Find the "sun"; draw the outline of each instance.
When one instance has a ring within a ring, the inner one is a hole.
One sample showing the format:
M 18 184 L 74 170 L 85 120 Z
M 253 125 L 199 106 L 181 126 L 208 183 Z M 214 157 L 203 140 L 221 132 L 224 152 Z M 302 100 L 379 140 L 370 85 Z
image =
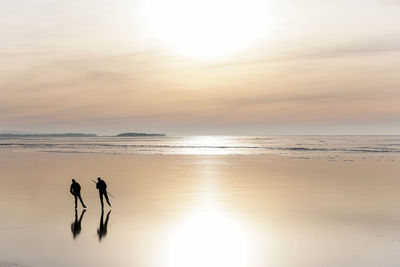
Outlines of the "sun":
M 264 1 L 256 0 L 173 0 L 167 1 L 163 0 L 148 0 L 145 11 L 148 24 L 151 30 L 160 41 L 171 49 L 183 55 L 193 57 L 205 59 L 211 59 L 225 57 L 248 47 L 258 39 L 266 34 L 267 24 L 267 20 L 264 14 Z

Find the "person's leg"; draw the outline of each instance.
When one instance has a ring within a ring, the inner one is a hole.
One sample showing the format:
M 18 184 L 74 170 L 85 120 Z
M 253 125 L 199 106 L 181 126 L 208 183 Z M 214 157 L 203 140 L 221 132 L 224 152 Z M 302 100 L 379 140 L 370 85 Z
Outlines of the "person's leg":
M 77 207 L 77 197 L 78 196 L 74 195 L 75 201 L 75 210 Z
M 99 194 L 101 205 L 102 210 L 104 206 L 103 199 L 103 194 L 100 190 L 99 193 Z
M 78 196 L 82 206 L 84 207 L 82 208 L 86 208 L 85 204 L 84 204 L 80 194 L 78 195 L 80 196 Z
M 111 205 L 109 201 L 108 194 L 106 191 L 104 194 L 106 201 L 111 208 Z

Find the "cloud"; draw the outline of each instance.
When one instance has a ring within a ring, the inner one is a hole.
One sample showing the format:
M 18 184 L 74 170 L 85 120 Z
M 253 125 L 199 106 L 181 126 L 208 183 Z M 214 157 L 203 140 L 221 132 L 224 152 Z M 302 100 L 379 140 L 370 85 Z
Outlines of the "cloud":
M 378 40 L 365 42 L 356 44 L 338 45 L 334 47 L 324 47 L 304 49 L 303 51 L 290 51 L 278 53 L 278 56 L 269 56 L 268 58 L 240 60 L 229 61 L 215 64 L 209 64 L 204 66 L 204 68 L 220 68 L 236 66 L 271 64 L 283 62 L 294 62 L 315 60 L 336 59 L 352 57 L 365 57 L 389 53 L 394 54 L 400 53 L 400 39 L 392 41 L 390 40 L 386 41 Z

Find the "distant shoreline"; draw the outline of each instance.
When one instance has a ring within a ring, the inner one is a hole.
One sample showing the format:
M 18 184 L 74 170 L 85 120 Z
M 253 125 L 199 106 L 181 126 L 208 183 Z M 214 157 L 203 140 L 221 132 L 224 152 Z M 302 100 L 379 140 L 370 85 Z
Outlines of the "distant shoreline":
M 20 138 L 39 137 L 100 137 L 96 134 L 72 133 L 49 134 L 20 134 L 2 133 L 4 134 L 0 134 L 0 138 Z M 132 137 L 151 136 L 166 136 L 165 134 L 155 133 L 121 133 L 119 134 L 107 137 Z
M 97 137 L 97 135 L 96 134 L 92 134 L 74 133 L 61 133 L 59 134 L 0 134 L 0 137 L 7 138 L 30 137 Z
M 144 136 L 165 136 L 165 134 L 155 133 L 122 133 L 115 136 L 118 137 L 127 137 Z

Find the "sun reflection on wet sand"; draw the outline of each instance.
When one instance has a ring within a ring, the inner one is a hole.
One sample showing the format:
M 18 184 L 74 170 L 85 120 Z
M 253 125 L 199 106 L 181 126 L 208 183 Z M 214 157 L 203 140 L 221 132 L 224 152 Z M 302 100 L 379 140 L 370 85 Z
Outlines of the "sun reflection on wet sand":
M 215 194 L 213 185 L 209 185 L 209 190 L 204 191 L 201 198 L 201 204 L 198 206 L 183 219 L 172 232 L 167 243 L 165 262 L 167 267 L 185 267 L 189 266 L 194 267 L 219 267 L 223 266 L 236 267 L 245 267 L 250 266 L 251 239 L 249 233 L 244 226 L 235 218 L 219 207 L 217 203 L 213 201 Z

